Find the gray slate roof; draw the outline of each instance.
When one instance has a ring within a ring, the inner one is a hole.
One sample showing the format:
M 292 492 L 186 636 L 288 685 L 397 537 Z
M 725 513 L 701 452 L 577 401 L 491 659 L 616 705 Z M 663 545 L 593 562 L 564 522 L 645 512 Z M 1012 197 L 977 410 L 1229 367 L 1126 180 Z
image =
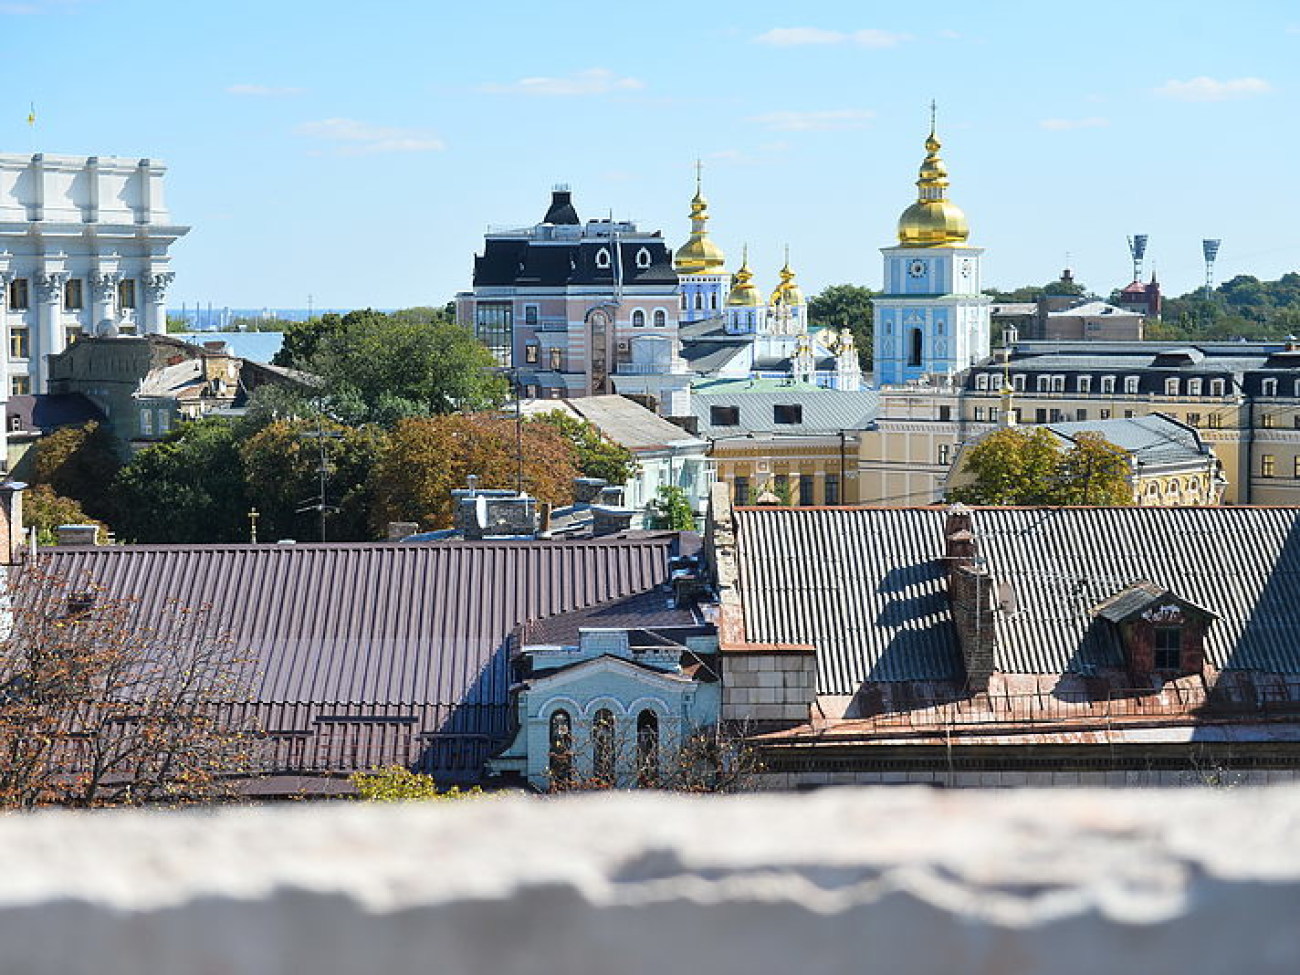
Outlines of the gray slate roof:
M 670 445 L 685 447 L 703 442 L 681 427 L 666 420 L 638 403 L 620 395 L 600 395 L 566 400 L 565 404 L 573 413 L 595 425 L 607 438 L 633 451 L 660 450 Z
M 1099 434 L 1112 444 L 1130 453 L 1134 460 L 1149 468 L 1180 465 L 1203 462 L 1206 454 L 1201 439 L 1195 429 L 1160 413 L 1154 413 L 1139 417 L 1065 422 L 1048 424 L 1048 429 L 1067 440 L 1073 440 L 1078 434 L 1086 432 Z
M 699 388 L 692 390 L 690 412 L 699 419 L 700 436 L 708 438 L 728 437 L 750 433 L 806 436 L 864 429 L 875 417 L 879 399 L 875 389 L 854 392 L 803 386 L 793 386 L 774 390 L 770 388 L 746 389 L 744 381 L 721 383 L 713 389 Z M 734 406 L 739 408 L 739 424 L 735 426 L 717 426 L 711 423 L 711 409 L 715 406 Z M 778 405 L 801 405 L 803 422 L 795 424 L 774 423 L 774 408 Z
M 1217 615 L 1206 636 L 1207 661 L 1220 669 L 1300 674 L 1300 508 L 1131 508 L 976 508 L 972 515 L 979 552 L 997 582 L 1009 583 L 1014 612 L 998 614 L 997 670 L 1012 674 L 1088 674 L 1123 664 L 1116 633 L 1092 614 L 1097 605 L 1139 580 L 1147 580 Z M 747 638 L 754 642 L 811 643 L 817 647 L 820 693 L 852 695 L 864 681 L 933 681 L 958 679 L 963 675 L 943 577 L 943 509 L 771 509 L 738 509 L 738 559 Z

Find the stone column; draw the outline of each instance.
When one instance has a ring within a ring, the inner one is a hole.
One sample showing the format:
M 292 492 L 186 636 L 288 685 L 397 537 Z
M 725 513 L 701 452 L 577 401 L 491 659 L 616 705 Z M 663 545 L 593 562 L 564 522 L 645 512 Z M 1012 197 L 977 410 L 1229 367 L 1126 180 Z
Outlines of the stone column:
M 65 346 L 61 316 L 61 307 L 65 282 L 69 276 L 66 272 L 40 272 L 35 277 L 38 306 L 38 321 L 35 334 L 31 336 L 29 367 L 33 395 L 48 392 L 48 356 L 61 352 Z
M 90 334 L 95 335 L 101 334 L 101 324 L 106 319 L 116 321 L 117 286 L 121 276 L 114 272 L 93 271 L 89 278 L 89 284 L 91 291 L 92 310 Z
M 144 297 L 143 324 L 139 334 L 166 334 L 166 321 L 165 293 L 175 276 L 170 271 L 162 273 L 148 273 L 143 277 L 145 293 Z

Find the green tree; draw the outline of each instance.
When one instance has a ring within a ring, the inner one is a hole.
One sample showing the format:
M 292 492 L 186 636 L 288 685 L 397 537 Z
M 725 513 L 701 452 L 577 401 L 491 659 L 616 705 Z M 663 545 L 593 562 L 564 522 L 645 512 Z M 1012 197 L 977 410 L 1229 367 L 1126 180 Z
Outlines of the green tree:
M 950 500 L 980 505 L 1124 505 L 1133 503 L 1127 454 L 1095 434 L 1081 434 L 1068 448 L 1046 427 L 1000 429 L 982 438 L 967 454 L 961 473 L 966 482 L 950 491 Z
M 871 290 L 865 287 L 849 284 L 830 285 L 808 301 L 808 314 L 811 325 L 838 329 L 849 328 L 853 334 L 861 365 L 865 369 L 870 369 L 872 354 L 873 328 L 873 307 Z
M 357 541 L 375 537 L 369 524 L 373 500 L 370 476 L 386 444 L 383 432 L 375 428 L 351 428 L 325 420 L 273 421 L 238 444 L 248 501 L 259 511 L 259 531 L 267 540 L 285 538 L 316 540 L 319 536 L 319 511 L 301 510 L 318 499 L 320 491 L 320 463 L 322 444 L 326 459 L 326 503 L 334 510 L 327 510 L 327 539 Z
M 622 485 L 638 471 L 638 464 L 632 452 L 622 445 L 606 439 L 597 427 L 589 422 L 558 410 L 535 416 L 531 422 L 545 423 L 553 427 L 572 444 L 576 452 L 579 471 L 583 476 L 601 478 L 613 485 Z
M 456 786 L 440 792 L 432 776 L 414 772 L 402 766 L 392 765 L 375 771 L 354 773 L 349 779 L 361 800 L 387 802 L 441 800 L 452 800 L 485 795 L 479 787 L 463 791 Z
M 374 497 L 372 524 L 377 531 L 392 521 L 416 521 L 426 528 L 444 528 L 452 525 L 452 489 L 464 487 L 469 474 L 477 475 L 482 488 L 514 488 L 517 475 L 517 433 L 514 418 L 497 412 L 410 418 L 399 422 L 387 437 L 387 446 L 371 474 Z M 522 432 L 524 467 L 523 489 L 540 500 L 562 505 L 571 498 L 572 479 L 578 475 L 575 447 L 553 427 L 540 423 L 523 423 Z
M 696 527 L 695 520 L 686 492 L 683 488 L 673 485 L 662 485 L 657 489 L 656 497 L 651 503 L 654 510 L 653 527 L 675 531 L 691 531 Z
M 323 342 L 328 338 L 345 330 L 345 319 L 350 322 L 379 313 L 366 310 L 350 312 L 345 316 L 329 313 L 291 324 L 285 328 L 281 347 L 271 362 L 278 366 L 306 370 Z
M 95 421 L 90 421 L 82 426 L 61 428 L 38 441 L 35 447 L 32 470 L 33 484 L 48 484 L 54 493 L 78 502 L 93 519 L 109 520 L 112 516 L 109 487 L 122 465 L 121 445 L 108 427 Z
M 479 411 L 499 406 L 509 395 L 508 383 L 491 369 L 495 362 L 487 349 L 467 330 L 445 319 L 440 310 L 412 309 L 390 315 L 375 312 L 351 313 L 344 317 L 342 330 L 323 336 L 306 369 L 321 378 L 328 410 L 338 421 L 354 426 L 372 422 L 390 427 L 405 417 Z
M 116 517 L 115 526 L 120 536 L 141 543 L 192 543 L 244 541 L 248 538 L 250 501 L 246 490 L 243 466 L 238 448 L 244 432 L 238 424 L 225 418 L 207 418 L 180 425 L 164 440 L 138 453 L 118 474 L 113 483 L 112 494 Z

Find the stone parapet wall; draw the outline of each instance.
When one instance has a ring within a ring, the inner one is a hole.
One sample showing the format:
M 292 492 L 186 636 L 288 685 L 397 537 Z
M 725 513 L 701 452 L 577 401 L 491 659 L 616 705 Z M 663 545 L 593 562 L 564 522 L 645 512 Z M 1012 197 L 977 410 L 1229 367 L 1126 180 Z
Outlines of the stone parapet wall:
M 1292 975 L 1300 958 L 1300 788 L 1267 789 L 955 793 L 925 789 L 827 790 L 804 796 L 684 797 L 624 793 L 549 800 L 505 798 L 400 806 L 336 805 L 175 813 L 48 813 L 0 818 L 0 970 L 26 975 L 138 975 L 143 972 L 236 975 L 353 975 L 364 972 L 518 975 L 649 975 L 669 968 L 729 975 L 761 972 L 1004 975 L 1095 975 L 1099 972 Z

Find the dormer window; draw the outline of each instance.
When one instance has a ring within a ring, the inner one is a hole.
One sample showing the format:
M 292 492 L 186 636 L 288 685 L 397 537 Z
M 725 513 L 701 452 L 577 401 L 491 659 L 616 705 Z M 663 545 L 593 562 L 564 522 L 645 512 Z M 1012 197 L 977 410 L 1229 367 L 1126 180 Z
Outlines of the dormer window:
M 987 390 L 989 387 L 989 375 L 985 373 L 976 374 L 975 381 L 975 388 L 978 390 Z
M 1110 624 L 1120 646 L 1131 677 L 1139 687 L 1154 678 L 1166 679 L 1172 676 L 1201 673 L 1205 658 L 1204 641 L 1209 627 L 1218 616 L 1210 610 L 1195 604 L 1154 583 L 1143 580 L 1124 588 L 1094 608 L 1093 615 L 1100 621 Z
M 611 265 L 611 255 L 607 248 L 602 247 L 596 252 L 595 263 L 597 268 L 602 269 L 608 269 Z
M 1267 396 L 1277 396 L 1278 383 L 1277 379 L 1270 378 L 1262 381 L 1262 395 Z
M 651 256 L 648 250 L 643 247 L 638 250 L 635 257 L 636 268 L 643 269 L 649 268 L 652 262 Z

